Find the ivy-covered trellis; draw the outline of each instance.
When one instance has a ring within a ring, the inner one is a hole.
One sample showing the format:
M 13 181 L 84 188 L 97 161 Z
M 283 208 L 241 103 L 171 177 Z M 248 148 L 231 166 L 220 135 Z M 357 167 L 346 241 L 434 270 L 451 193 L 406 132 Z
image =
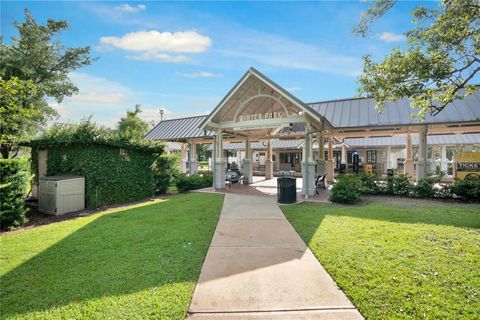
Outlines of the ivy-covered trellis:
M 47 176 L 58 175 L 79 175 L 85 177 L 85 196 L 87 208 L 96 208 L 107 205 L 122 203 L 143 199 L 153 196 L 156 189 L 154 175 L 152 171 L 152 166 L 164 150 L 164 144 L 141 141 L 125 141 L 93 125 L 89 121 L 77 126 L 73 126 L 51 130 L 47 134 L 23 144 L 32 147 L 32 173 L 38 178 L 38 151 L 47 149 Z

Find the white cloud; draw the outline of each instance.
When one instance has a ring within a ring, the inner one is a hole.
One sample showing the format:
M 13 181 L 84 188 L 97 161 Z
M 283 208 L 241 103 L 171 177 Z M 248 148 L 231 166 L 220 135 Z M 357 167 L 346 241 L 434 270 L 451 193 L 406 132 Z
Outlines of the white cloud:
M 292 87 L 286 88 L 286 90 L 292 93 L 295 92 L 300 91 L 302 88 L 298 86 L 296 86 Z
M 78 2 L 79 6 L 93 13 L 106 22 L 151 29 L 158 27 L 159 21 L 157 17 L 145 15 L 141 15 L 131 14 L 131 12 L 122 11 L 122 8 L 127 8 L 120 6 L 112 6 L 112 1 L 102 3 L 90 1 L 85 1 L 83 2 Z M 138 12 L 145 11 L 147 7 L 144 5 L 139 5 L 132 8 Z
M 133 13 L 146 10 L 146 6 L 142 4 L 137 5 L 135 6 L 131 6 L 128 4 L 124 4 L 114 7 L 115 10 L 126 13 Z
M 109 47 L 138 53 L 127 57 L 136 60 L 149 60 L 165 62 L 171 62 L 178 63 L 191 61 L 190 57 L 183 54 L 176 53 L 198 53 L 206 51 L 211 45 L 211 39 L 207 36 L 202 35 L 194 31 L 176 32 L 161 32 L 154 30 L 149 31 L 143 31 L 128 33 L 121 37 L 116 37 L 112 36 L 100 38 L 100 43 Z
M 93 92 L 88 92 L 79 94 L 71 97 L 70 100 L 74 101 L 89 102 L 97 103 L 102 104 L 112 104 L 121 103 L 125 101 L 123 92 Z
M 66 97 L 60 104 L 53 102 L 50 104 L 57 112 L 60 117 L 53 122 L 70 123 L 75 123 L 83 119 L 92 115 L 94 120 L 103 125 L 107 125 L 112 128 L 120 117 L 126 110 L 134 105 L 135 92 L 119 83 L 103 78 L 84 73 L 76 72 L 72 72 L 68 76 L 79 89 L 79 93 L 70 97 Z
M 126 95 L 130 94 L 130 89 L 127 88 L 113 81 L 83 73 L 74 72 L 70 74 L 70 78 L 74 84 L 76 84 L 79 88 L 79 93 L 71 97 L 67 97 L 66 100 L 70 101 L 100 104 L 118 104 L 126 102 Z
M 217 36 L 216 34 L 217 51 L 233 59 L 231 63 L 238 64 L 238 59 L 241 58 L 248 60 L 250 65 L 259 66 L 266 65 L 291 69 L 298 69 L 346 75 L 351 76 L 357 76 L 361 71 L 361 59 L 353 56 L 332 52 L 319 46 L 294 40 L 274 34 L 267 33 L 233 24 L 231 24 Z
M 139 103 L 142 104 L 142 111 L 140 117 L 149 123 L 153 122 L 158 123 L 160 116 L 159 110 L 161 105 L 165 110 L 164 119 L 170 119 L 198 115 L 207 114 L 218 102 L 220 98 L 209 96 L 205 97 L 201 96 L 190 96 L 182 94 L 178 95 L 169 93 L 140 91 L 129 88 L 117 82 L 85 73 L 75 72 L 69 74 L 70 78 L 79 89 L 79 94 L 71 97 L 66 97 L 60 104 L 53 101 L 49 101 L 51 107 L 55 109 L 60 116 L 52 122 L 57 123 L 77 123 L 82 119 L 92 116 L 92 120 L 105 127 L 115 128 L 120 118 L 125 115 L 126 110 L 132 110 L 135 104 Z M 189 106 L 188 111 L 179 111 L 186 108 L 179 108 L 176 106 Z M 176 107 L 168 107 L 170 105 Z M 191 106 L 195 106 L 192 110 Z
M 400 34 L 396 34 L 391 32 L 383 32 L 377 36 L 382 41 L 387 43 L 394 42 L 399 42 L 404 41 L 406 40 L 406 36 Z
M 108 37 L 101 37 L 100 42 L 104 44 L 108 44 L 116 48 L 131 51 L 183 52 L 196 53 L 206 51 L 211 45 L 211 39 L 207 36 L 202 35 L 194 31 L 166 32 L 161 32 L 154 30 L 149 31 L 141 31 L 128 33 L 121 37 L 116 37 L 112 36 Z
M 59 118 L 63 117 L 67 117 L 68 115 L 68 111 L 66 107 L 62 104 L 56 103 L 56 102 L 54 103 L 50 103 L 49 106 L 53 108 L 58 114 Z
M 210 72 L 202 71 L 198 71 L 200 72 L 184 73 L 180 74 L 184 77 L 191 78 L 215 78 L 222 77 L 222 75 L 220 74 Z
M 164 120 L 168 119 L 172 119 L 202 115 L 208 114 L 210 111 L 200 112 L 180 112 L 166 108 L 164 108 L 164 113 L 163 118 Z M 140 114 L 140 118 L 149 123 L 155 123 L 155 124 L 159 122 L 161 118 L 159 111 L 161 109 L 149 108 L 144 108 Z
M 150 52 L 148 51 L 143 53 L 135 55 L 130 55 L 126 57 L 133 60 L 154 61 L 178 63 L 179 63 L 191 61 L 191 58 L 187 56 L 183 55 L 173 55 L 160 52 Z

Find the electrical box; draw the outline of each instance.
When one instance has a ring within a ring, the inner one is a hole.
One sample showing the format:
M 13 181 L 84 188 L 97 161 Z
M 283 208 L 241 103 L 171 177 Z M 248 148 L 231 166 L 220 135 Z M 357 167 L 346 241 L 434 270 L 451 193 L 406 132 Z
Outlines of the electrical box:
M 71 212 L 80 211 L 85 208 L 85 181 L 84 177 L 78 176 L 47 176 L 39 179 L 39 211 L 48 214 L 59 215 Z

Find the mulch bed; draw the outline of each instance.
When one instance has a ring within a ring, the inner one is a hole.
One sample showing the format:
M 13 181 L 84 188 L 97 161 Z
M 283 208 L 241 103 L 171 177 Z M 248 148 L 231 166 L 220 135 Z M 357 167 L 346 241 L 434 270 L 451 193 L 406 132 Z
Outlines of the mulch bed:
M 31 208 L 27 214 L 28 222 L 21 227 L 26 228 L 34 227 L 67 220 L 75 218 L 81 216 L 81 212 L 83 216 L 84 215 L 83 211 L 79 212 L 74 212 L 61 215 L 53 215 L 41 213 L 37 209 Z

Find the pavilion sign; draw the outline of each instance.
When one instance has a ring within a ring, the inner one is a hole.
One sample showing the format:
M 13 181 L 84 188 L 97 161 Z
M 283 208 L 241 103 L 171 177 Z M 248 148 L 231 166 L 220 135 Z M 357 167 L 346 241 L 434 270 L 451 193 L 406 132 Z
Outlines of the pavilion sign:
M 255 130 L 271 128 L 277 128 L 280 124 L 281 126 L 286 119 L 283 112 L 276 111 L 276 112 L 263 113 L 248 115 L 240 115 L 238 119 L 237 125 L 232 130 Z
M 253 121 L 260 120 L 266 120 L 283 118 L 283 112 L 277 111 L 275 112 L 261 113 L 257 114 L 245 115 L 240 115 L 239 118 L 239 122 Z

